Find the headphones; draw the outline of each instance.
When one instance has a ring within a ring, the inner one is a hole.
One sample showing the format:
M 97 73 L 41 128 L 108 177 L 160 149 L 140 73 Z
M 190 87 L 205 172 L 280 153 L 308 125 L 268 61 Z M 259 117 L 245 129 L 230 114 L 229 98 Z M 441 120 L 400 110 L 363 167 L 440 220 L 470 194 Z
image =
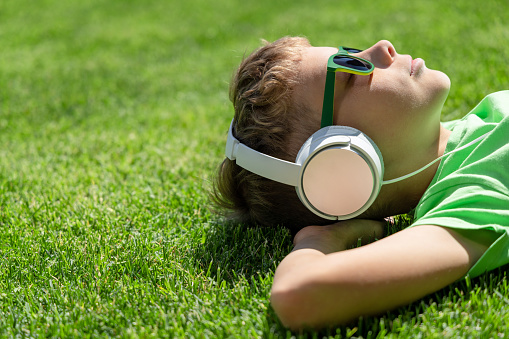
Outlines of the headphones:
M 239 142 L 233 135 L 233 119 L 229 128 L 225 152 L 227 158 L 233 161 L 242 168 L 271 180 L 296 187 L 296 191 L 300 200 L 310 211 L 323 218 L 330 220 L 346 220 L 358 216 L 368 209 L 377 197 L 383 185 L 398 182 L 419 173 L 444 157 L 468 147 L 485 138 L 490 132 L 486 133 L 463 146 L 445 154 L 419 169 L 406 175 L 390 180 L 383 181 L 384 171 L 384 166 L 382 154 L 376 144 L 366 135 L 357 129 L 346 126 L 331 126 L 323 127 L 308 138 L 299 151 L 295 162 L 290 162 L 261 153 Z

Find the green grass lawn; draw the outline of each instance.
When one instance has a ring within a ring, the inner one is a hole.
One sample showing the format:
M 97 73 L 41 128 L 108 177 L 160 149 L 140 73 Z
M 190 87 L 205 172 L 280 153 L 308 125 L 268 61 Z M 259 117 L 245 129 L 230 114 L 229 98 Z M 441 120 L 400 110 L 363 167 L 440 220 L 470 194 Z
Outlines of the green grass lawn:
M 464 280 L 408 306 L 345 326 L 318 332 L 293 333 L 281 327 L 268 302 L 274 268 L 291 248 L 291 237 L 283 230 L 250 229 L 240 225 L 226 225 L 212 212 L 207 193 L 215 169 L 222 160 L 227 128 L 233 113 L 228 100 L 228 82 L 242 56 L 259 45 L 260 38 L 272 40 L 284 35 L 306 35 L 314 45 L 368 47 L 379 39 L 391 40 L 398 51 L 426 59 L 427 66 L 447 72 L 453 85 L 443 113 L 444 120 L 462 116 L 488 93 L 509 88 L 509 33 L 507 0 L 457 1 L 358 0 L 354 1 L 257 1 L 69 0 L 4 0 L 0 7 L 0 337 L 240 337 L 384 337 L 508 337 L 509 289 L 506 267 L 469 281 Z

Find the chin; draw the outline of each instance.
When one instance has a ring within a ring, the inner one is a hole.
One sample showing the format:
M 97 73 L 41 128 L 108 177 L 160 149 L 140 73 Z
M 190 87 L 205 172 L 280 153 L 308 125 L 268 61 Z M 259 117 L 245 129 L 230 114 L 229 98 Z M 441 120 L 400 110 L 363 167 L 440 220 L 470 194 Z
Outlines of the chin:
M 438 73 L 440 73 L 440 77 L 442 81 L 444 89 L 446 89 L 448 93 L 451 86 L 451 82 L 449 77 L 445 73 L 441 72 Z
M 428 94 L 433 98 L 432 101 L 435 106 L 440 108 L 441 112 L 442 107 L 446 100 L 451 86 L 451 82 L 449 78 L 445 73 L 438 71 L 433 71 L 433 77 L 429 79 L 432 86 L 428 88 L 429 90 Z
M 434 78 L 434 81 L 435 85 L 439 91 L 444 92 L 445 92 L 447 95 L 449 91 L 451 86 L 451 82 L 449 77 L 444 73 L 440 71 L 432 70 Z

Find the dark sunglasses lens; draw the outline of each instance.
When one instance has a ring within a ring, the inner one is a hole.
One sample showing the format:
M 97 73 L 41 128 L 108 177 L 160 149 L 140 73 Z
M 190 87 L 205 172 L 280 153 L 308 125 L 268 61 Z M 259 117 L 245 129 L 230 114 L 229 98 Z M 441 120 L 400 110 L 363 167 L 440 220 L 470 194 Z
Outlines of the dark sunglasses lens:
M 352 48 L 347 47 L 343 47 L 344 50 L 350 53 L 359 53 L 363 51 L 363 50 Z
M 371 68 L 371 66 L 361 60 L 356 59 L 346 56 L 336 56 L 333 58 L 333 62 L 338 65 L 341 66 L 353 69 L 359 71 L 369 71 Z

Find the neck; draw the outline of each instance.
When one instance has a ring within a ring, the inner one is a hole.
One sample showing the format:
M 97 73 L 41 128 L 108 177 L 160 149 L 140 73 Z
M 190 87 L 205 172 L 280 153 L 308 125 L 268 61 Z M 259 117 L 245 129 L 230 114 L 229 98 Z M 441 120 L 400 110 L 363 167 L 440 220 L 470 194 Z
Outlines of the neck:
M 439 166 L 440 160 L 423 171 L 409 178 L 393 184 L 384 185 L 377 200 L 385 203 L 389 216 L 400 214 L 408 212 L 416 206 L 433 179 Z M 402 173 L 409 173 L 431 162 L 437 158 L 443 155 L 451 132 L 440 125 L 437 137 L 429 147 L 423 148 L 423 151 L 413 153 L 420 159 L 413 159 L 411 169 L 405 169 Z

